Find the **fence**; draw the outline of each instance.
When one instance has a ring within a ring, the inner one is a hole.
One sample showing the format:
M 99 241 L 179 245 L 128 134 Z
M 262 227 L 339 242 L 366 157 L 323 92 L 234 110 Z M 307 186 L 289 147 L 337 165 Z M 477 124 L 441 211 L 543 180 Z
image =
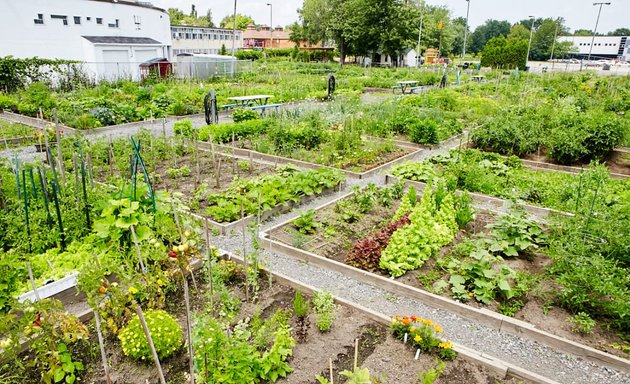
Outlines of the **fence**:
M 252 62 L 248 60 L 236 60 L 234 65 L 232 61 L 182 62 L 178 62 L 170 63 L 172 70 L 167 71 L 163 71 L 161 66 L 170 64 L 162 63 L 157 63 L 152 67 L 140 68 L 141 62 L 84 62 L 74 65 L 72 76 L 82 78 L 87 82 L 115 81 L 120 80 L 132 80 L 137 81 L 146 77 L 159 74 L 171 73 L 176 77 L 182 79 L 205 79 L 213 77 L 218 77 L 229 76 L 252 71 Z

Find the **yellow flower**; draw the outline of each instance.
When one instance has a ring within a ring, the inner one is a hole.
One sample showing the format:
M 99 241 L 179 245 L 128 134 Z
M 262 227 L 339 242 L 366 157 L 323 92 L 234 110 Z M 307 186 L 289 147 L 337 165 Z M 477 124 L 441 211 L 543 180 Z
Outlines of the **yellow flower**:
M 132 287 L 129 287 L 128 292 L 132 294 L 134 294 L 138 293 L 138 291 L 134 286 L 130 286 Z
M 452 342 L 448 341 L 449 342 L 443 342 L 439 343 L 438 347 L 445 349 L 450 349 L 454 346 Z
M 433 329 L 434 327 L 435 331 L 439 333 L 443 331 L 442 327 L 436 324 L 434 324 Z
M 423 338 L 419 335 L 417 335 L 414 337 L 414 341 L 416 342 L 420 342 L 422 339 Z
M 163 286 L 165 284 L 163 280 L 159 279 L 158 278 L 157 282 L 159 286 Z
M 417 329 L 413 326 L 411 327 L 410 327 L 409 331 L 412 332 L 413 332 Z
M 264 268 L 264 266 L 260 264 L 259 263 L 258 268 L 259 270 L 263 270 Z

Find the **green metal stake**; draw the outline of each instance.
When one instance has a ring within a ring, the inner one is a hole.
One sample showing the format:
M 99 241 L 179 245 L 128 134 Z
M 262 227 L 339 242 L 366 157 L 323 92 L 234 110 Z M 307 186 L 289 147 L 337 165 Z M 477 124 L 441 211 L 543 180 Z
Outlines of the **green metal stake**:
M 19 161 L 16 153 L 15 158 L 15 171 L 16 183 L 18 199 L 21 198 L 20 178 L 19 175 Z
M 59 204 L 58 191 L 58 186 L 55 180 L 52 182 L 53 192 L 53 200 L 54 200 L 57 217 L 60 231 L 60 235 L 61 245 L 62 250 L 66 249 L 65 248 L 65 234 L 63 229 L 62 218 Z
M 87 196 L 86 181 L 86 175 L 83 156 L 82 149 L 80 144 L 78 144 L 79 153 L 80 157 L 81 173 L 82 188 L 83 192 L 84 203 L 84 207 L 86 218 L 87 228 L 91 230 L 91 225 L 89 209 L 89 204 Z
M 145 165 L 141 155 L 140 154 L 140 144 L 139 142 L 136 144 L 132 136 L 131 138 L 131 142 L 143 172 L 146 184 L 147 184 L 150 196 L 152 202 L 153 212 L 156 212 L 156 205 L 154 191 Z
M 33 170 L 31 167 L 29 170 L 29 175 L 34 199 L 36 200 L 38 196 L 37 195 L 37 191 L 35 185 L 34 179 Z
M 58 193 L 60 198 L 62 197 L 60 188 L 58 188 L 59 184 L 58 175 L 56 170 L 55 161 L 52 155 L 50 148 L 47 148 L 48 155 L 49 157 L 49 161 L 53 174 L 53 187 L 56 185 L 58 189 L 53 188 L 53 192 Z
M 45 208 L 47 216 L 47 221 L 49 228 L 52 226 L 52 220 L 50 214 L 48 202 L 47 189 L 47 184 L 43 176 L 42 177 L 42 172 L 41 168 L 38 167 L 37 169 L 41 186 L 42 190 L 42 194 Z
M 26 171 L 22 169 L 22 186 L 24 193 L 23 192 L 24 206 L 26 223 L 28 239 L 29 241 L 29 253 L 33 252 L 32 251 L 32 245 L 30 225 L 29 217 L 28 204 L 28 196 L 26 188 L 26 180 L 25 182 L 26 176 Z

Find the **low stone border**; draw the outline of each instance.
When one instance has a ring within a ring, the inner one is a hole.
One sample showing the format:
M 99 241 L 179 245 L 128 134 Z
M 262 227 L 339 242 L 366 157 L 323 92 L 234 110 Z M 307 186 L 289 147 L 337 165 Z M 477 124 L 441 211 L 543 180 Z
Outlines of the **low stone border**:
M 400 144 L 400 147 L 408 149 L 415 149 L 413 152 L 376 167 L 364 172 L 355 172 L 309 162 L 302 161 L 280 156 L 266 154 L 256 151 L 219 144 L 212 145 L 206 142 L 199 142 L 200 147 L 206 149 L 213 149 L 219 153 L 237 156 L 257 160 L 261 160 L 273 164 L 293 164 L 299 167 L 310 169 L 318 169 L 325 168 L 342 171 L 348 177 L 354 179 L 364 179 L 372 177 L 395 164 L 410 160 L 416 157 L 424 149 L 405 147 Z
M 472 192 L 468 192 L 469 196 L 473 199 L 475 203 L 481 206 L 486 207 L 502 212 L 508 212 L 511 207 L 515 204 L 508 200 Z M 571 213 L 527 204 L 515 203 L 516 206 L 525 210 L 530 215 L 538 219 L 546 220 L 550 215 L 575 216 Z M 402 181 L 407 186 L 413 186 L 416 190 L 421 191 L 427 187 L 427 184 L 423 182 L 418 182 L 405 179 Z M 401 182 L 402 180 L 394 176 L 387 174 L 385 177 L 385 184 Z M 457 193 L 460 194 L 464 191 L 458 190 L 457 189 Z
M 271 238 L 270 233 L 279 228 L 290 223 L 296 219 L 292 219 L 276 225 L 259 234 L 263 248 L 271 252 L 281 253 L 303 262 L 336 272 L 371 285 L 384 289 L 401 296 L 415 299 L 435 308 L 439 308 L 475 321 L 504 333 L 528 338 L 549 346 L 557 350 L 593 361 L 598 364 L 603 365 L 626 372 L 630 372 L 630 361 L 621 358 L 552 334 L 537 328 L 532 324 L 503 315 L 484 308 L 475 308 L 435 294 L 347 265 L 289 245 Z M 350 193 L 317 208 L 319 210 L 351 195 Z
M 570 166 L 554 164 L 545 162 L 521 159 L 522 164 L 526 166 L 527 168 L 537 170 L 549 170 L 558 171 L 575 174 L 579 173 L 585 170 L 585 167 L 574 166 Z M 630 178 L 630 175 L 610 172 L 611 178 L 619 179 L 623 179 Z
M 7 111 L 1 111 L 0 118 L 11 122 L 23 124 L 29 126 L 36 128 L 43 129 L 47 128 L 51 124 L 55 124 L 50 121 L 23 115 Z M 77 132 L 78 130 L 64 125 L 60 123 L 58 125 L 59 129 L 65 132 L 72 133 Z

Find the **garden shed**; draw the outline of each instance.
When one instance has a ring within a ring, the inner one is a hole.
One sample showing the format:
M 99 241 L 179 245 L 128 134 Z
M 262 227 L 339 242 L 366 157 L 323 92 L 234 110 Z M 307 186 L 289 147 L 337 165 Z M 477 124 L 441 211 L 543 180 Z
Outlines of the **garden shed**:
M 166 58 L 155 58 L 144 62 L 139 65 L 140 69 L 140 73 L 141 79 L 145 79 L 151 76 L 162 78 L 166 78 L 172 74 L 172 65 L 170 61 Z

